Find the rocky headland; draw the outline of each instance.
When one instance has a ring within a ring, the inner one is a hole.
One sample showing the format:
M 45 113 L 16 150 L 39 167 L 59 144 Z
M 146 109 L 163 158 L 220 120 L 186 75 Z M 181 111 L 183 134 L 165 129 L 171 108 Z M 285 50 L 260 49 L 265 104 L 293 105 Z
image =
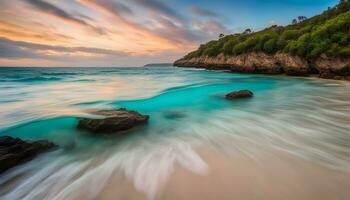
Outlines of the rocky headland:
M 212 70 L 227 70 L 232 72 L 245 73 L 277 74 L 282 74 L 298 76 L 317 75 L 322 78 L 326 78 L 345 79 L 349 78 L 350 72 L 350 58 L 333 58 L 323 55 L 315 59 L 310 60 L 298 56 L 294 56 L 284 53 L 278 53 L 271 55 L 262 52 L 258 53 L 254 52 L 252 53 L 248 53 L 235 56 L 226 56 L 223 54 L 213 57 L 207 56 L 203 56 L 186 59 L 185 58 L 175 61 L 174 66 L 183 67 L 189 67 L 202 68 Z
M 350 1 L 341 1 L 336 6 L 330 7 L 325 11 L 318 15 L 308 18 L 304 16 L 299 16 L 293 20 L 291 24 L 285 26 L 273 25 L 262 30 L 254 31 L 248 28 L 243 32 L 226 35 L 220 34 L 218 40 L 213 40 L 199 46 L 198 49 L 189 53 L 179 60 L 175 61 L 174 65 L 181 67 L 192 67 L 209 69 L 214 70 L 227 70 L 232 72 L 247 73 L 282 74 L 301 76 L 316 75 L 322 78 L 345 79 L 350 79 Z

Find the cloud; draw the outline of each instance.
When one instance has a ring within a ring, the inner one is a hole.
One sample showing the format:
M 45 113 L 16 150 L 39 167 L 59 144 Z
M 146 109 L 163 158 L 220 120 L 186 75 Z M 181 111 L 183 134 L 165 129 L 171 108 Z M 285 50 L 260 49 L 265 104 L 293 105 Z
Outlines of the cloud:
M 119 57 L 126 56 L 130 55 L 130 52 L 125 52 L 106 49 L 97 48 L 81 47 L 75 47 L 55 46 L 40 44 L 26 42 L 16 41 L 11 40 L 6 38 L 0 37 L 0 58 L 54 58 L 61 54 L 65 54 L 66 56 L 71 55 L 84 53 L 92 56 L 110 56 Z M 45 52 L 50 52 L 52 53 L 45 54 Z
M 220 17 L 219 14 L 216 13 L 212 11 L 196 6 L 190 6 L 189 9 L 191 12 L 193 14 L 197 16 L 203 17 L 214 18 L 218 18 Z
M 132 15 L 133 11 L 128 7 L 122 4 L 115 1 L 112 2 L 107 0 L 79 0 L 80 3 L 100 13 L 107 14 L 108 16 L 106 17 L 113 17 L 113 21 L 118 25 L 117 27 L 122 29 L 124 31 L 129 30 L 127 31 L 132 31 L 132 33 L 138 32 L 139 34 L 143 34 L 145 30 L 142 30 L 138 25 L 133 23 L 129 21 L 125 18 L 125 15 Z
M 215 35 L 220 33 L 224 29 L 222 24 L 216 23 L 216 24 L 210 20 L 205 19 L 205 22 L 201 22 L 201 29 L 194 29 L 191 23 L 193 20 L 182 15 L 167 5 L 157 0 L 130 0 L 128 6 L 119 4 L 115 1 L 112 6 L 111 1 L 103 0 L 81 0 L 79 1 L 95 9 L 106 11 L 114 16 L 121 26 L 124 25 L 131 28 L 139 33 L 156 36 L 169 41 L 176 46 L 189 45 L 202 41 L 213 36 L 212 32 L 219 31 Z M 141 17 L 138 12 L 128 11 L 122 15 L 123 6 L 130 10 L 131 5 L 143 11 Z M 204 29 L 207 28 L 216 28 L 212 30 Z M 209 14 L 214 16 L 214 12 Z M 208 10 L 205 14 L 209 15 Z M 201 10 L 204 15 L 205 11 Z M 203 25 L 207 23 L 207 27 Z M 220 31 L 217 30 L 221 27 Z
M 114 17 L 114 20 L 118 23 L 119 27 L 124 27 L 124 29 L 130 29 L 132 33 L 135 33 L 146 36 L 145 38 L 160 38 L 164 41 L 166 40 L 171 42 L 175 46 L 186 43 L 192 43 L 197 40 L 195 34 L 192 34 L 186 26 L 187 21 L 180 15 L 166 5 L 160 2 L 153 0 L 149 1 L 139 0 L 129 0 L 132 2 L 144 11 L 143 13 L 147 13 L 147 15 L 142 15 L 141 17 L 132 11 L 131 10 L 123 13 L 119 10 L 122 10 L 123 6 L 128 7 L 124 5 L 115 2 L 111 6 L 110 1 L 104 0 L 80 0 L 80 2 L 96 10 L 100 10 L 106 12 Z M 137 21 L 137 19 L 141 18 L 141 21 Z M 146 11 L 152 11 L 150 12 L 144 12 Z
M 190 29 L 183 27 L 178 26 L 170 19 L 165 18 L 161 17 L 157 17 L 157 23 L 160 25 L 149 29 L 153 32 L 163 37 L 168 38 L 177 43 L 181 44 L 192 43 L 199 40 L 201 37 L 197 34 L 191 31 Z
M 165 4 L 159 1 L 155 0 L 130 0 L 137 4 L 149 9 L 155 12 L 155 13 L 162 14 L 162 15 L 177 21 L 183 23 L 184 21 L 185 20 L 183 16 Z
M 0 38 L 0 58 L 38 58 L 40 57 L 31 52 L 20 48 L 21 47 L 14 44 L 10 41 L 3 38 Z
M 37 9 L 44 13 L 54 16 L 66 21 L 72 22 L 72 23 L 87 27 L 89 28 L 98 34 L 102 35 L 107 33 L 108 32 L 104 29 L 100 27 L 96 27 L 86 22 L 85 20 L 81 19 L 78 18 L 70 14 L 62 9 L 57 7 L 54 5 L 41 0 L 26 0 L 29 4 L 33 6 Z
M 128 7 L 121 3 L 116 1 L 104 0 L 95 0 L 94 3 L 98 4 L 106 9 L 107 9 L 111 12 L 112 12 L 117 15 L 132 15 L 133 13 L 133 11 Z
M 149 20 L 153 21 L 153 25 L 150 25 L 146 22 L 138 25 L 144 26 L 155 34 L 173 41 L 175 43 L 181 45 L 192 44 L 205 41 L 204 40 L 212 39 L 221 33 L 225 33 L 229 32 L 225 26 L 221 23 L 217 21 L 226 21 L 225 17 L 221 16 L 214 12 L 195 6 L 191 6 L 190 8 L 195 15 L 193 17 L 195 18 L 190 18 L 173 9 L 169 5 L 157 0 L 130 0 L 138 5 L 143 7 L 143 10 L 150 10 L 151 15 L 147 17 Z M 194 28 L 193 21 L 195 21 L 199 28 Z
M 204 21 L 194 20 L 192 23 L 192 25 L 197 32 L 204 33 L 202 39 L 203 40 L 208 40 L 212 38 L 216 38 L 220 33 L 224 33 L 225 34 L 231 32 L 231 31 L 227 29 L 224 25 L 217 21 L 213 20 Z
M 134 55 L 130 52 L 123 52 L 97 48 L 75 47 L 54 46 L 23 42 L 10 40 L 6 38 L 0 37 L 0 62 L 2 66 L 45 66 L 80 67 L 84 66 L 88 67 L 95 66 L 134 66 L 141 66 L 146 63 L 159 62 L 170 62 L 183 55 L 184 52 L 168 51 L 146 55 Z M 68 53 L 75 53 L 79 52 L 92 53 L 97 55 L 97 57 L 91 57 L 71 55 Z M 42 51 L 53 51 L 69 55 L 59 55 L 43 54 Z
M 221 33 L 228 33 L 224 23 L 220 23 L 219 15 L 201 8 L 192 8 L 194 13 L 188 15 L 165 1 L 159 0 L 86 0 L 64 1 L 38 0 L 24 0 L 19 3 L 12 2 L 6 3 L 6 8 L 9 12 L 0 13 L 2 20 L 0 24 L 0 58 L 14 61 L 18 59 L 33 59 L 62 62 L 66 64 L 71 61 L 78 65 L 80 61 L 86 65 L 100 61 L 106 63 L 133 63 L 159 58 L 165 60 L 170 57 L 174 59 L 195 48 L 198 44 L 217 37 Z M 95 35 L 103 33 L 107 35 Z M 98 27 L 102 27 L 101 32 Z
M 134 13 L 132 9 L 124 4 L 117 1 L 105 0 L 79 0 L 77 1 L 89 7 L 98 11 L 104 11 L 109 13 L 113 15 L 118 17 L 127 16 L 132 16 Z
M 27 26 L 21 26 L 21 25 L 8 22 L 1 20 L 0 21 L 0 37 L 14 37 L 23 39 L 27 39 L 34 40 L 32 39 L 43 41 L 57 40 L 66 41 L 68 42 L 74 39 L 73 37 L 66 35 L 58 33 L 55 30 L 48 27 L 43 24 L 35 24 L 29 23 L 25 25 Z M 43 29 L 46 31 L 39 31 Z M 35 26 L 36 28 L 33 27 Z M 37 29 L 40 28 L 39 30 Z

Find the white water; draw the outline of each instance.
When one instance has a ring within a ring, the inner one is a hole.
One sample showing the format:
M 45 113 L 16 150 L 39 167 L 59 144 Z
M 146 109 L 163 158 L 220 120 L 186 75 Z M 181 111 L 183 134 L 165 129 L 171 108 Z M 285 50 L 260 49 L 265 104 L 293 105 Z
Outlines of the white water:
M 36 108 L 20 107 L 21 111 L 31 113 L 44 120 L 35 122 L 35 118 L 25 118 L 16 122 L 18 127 L 8 128 L 6 122 L 3 126 L 9 129 L 1 133 L 26 138 L 45 138 L 60 144 L 60 150 L 43 155 L 32 161 L 8 171 L 0 176 L 0 198 L 7 200 L 26 199 L 30 200 L 45 199 L 73 200 L 78 199 L 99 199 L 106 188 L 113 188 L 113 181 L 121 179 L 120 185 L 132 184 L 135 191 L 142 193 L 146 199 L 160 199 L 169 182 L 180 168 L 204 177 L 217 173 L 200 152 L 204 150 L 226 155 L 229 161 L 231 155 L 239 154 L 248 159 L 268 167 L 271 163 L 264 163 L 265 153 L 280 157 L 279 152 L 286 152 L 299 158 L 301 162 L 312 162 L 316 171 L 321 167 L 343 173 L 347 178 L 350 161 L 350 104 L 349 83 L 340 81 L 319 80 L 261 76 L 237 75 L 215 72 L 156 69 L 149 71 L 125 71 L 118 69 L 114 74 L 108 73 L 107 80 L 130 80 L 126 77 L 132 76 L 134 80 L 148 80 L 159 85 L 134 83 L 128 81 L 118 86 L 115 92 L 110 85 L 110 94 L 127 94 L 125 98 L 100 96 L 101 91 L 92 84 L 89 93 L 77 94 L 77 87 L 70 92 L 68 88 L 54 90 L 58 94 L 62 93 L 67 97 L 71 94 L 74 101 L 63 101 L 58 104 L 41 105 L 38 109 L 48 112 L 52 110 L 59 111 L 62 106 L 73 114 L 69 116 L 57 114 L 58 118 L 51 119 L 39 114 Z M 102 108 L 117 106 L 125 107 L 151 115 L 151 121 L 147 126 L 136 130 L 134 134 L 123 138 L 113 137 L 95 137 L 75 130 L 76 121 L 72 116 L 78 115 L 83 109 L 93 107 Z M 255 94 L 253 100 L 230 102 L 223 99 L 224 94 L 235 89 L 251 89 Z M 43 96 L 40 91 L 35 90 L 35 98 L 21 98 L 29 103 L 39 96 Z M 115 195 L 131 195 L 130 190 L 120 191 L 116 186 Z M 55 96 L 46 96 L 46 102 L 56 102 Z M 76 84 L 66 80 L 55 84 Z M 5 118 L 11 113 L 9 108 L 1 117 Z M 239 180 L 226 179 L 227 183 L 234 183 Z M 175 82 L 160 85 L 171 79 Z M 34 122 L 20 124 L 22 120 Z M 92 101 L 102 100 L 97 102 L 86 102 L 86 98 Z M 297 174 L 303 170 L 295 168 Z M 121 85 L 129 85 L 121 90 Z M 182 87 L 170 88 L 169 85 Z M 11 104 L 1 105 L 8 108 Z M 124 77 L 119 79 L 121 72 Z M 25 86 L 31 88 L 30 83 Z M 45 85 L 54 83 L 40 83 Z M 94 80 L 100 82 L 104 80 Z

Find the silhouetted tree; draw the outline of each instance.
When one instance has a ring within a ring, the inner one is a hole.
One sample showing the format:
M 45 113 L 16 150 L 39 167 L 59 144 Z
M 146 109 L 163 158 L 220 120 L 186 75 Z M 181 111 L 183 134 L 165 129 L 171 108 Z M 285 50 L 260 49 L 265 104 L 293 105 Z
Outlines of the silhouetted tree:
M 293 19 L 292 24 L 294 25 L 298 23 L 297 19 Z
M 298 16 L 299 23 L 300 22 L 301 22 L 307 19 L 307 17 L 303 16 Z
M 219 38 L 223 38 L 225 36 L 222 32 L 219 36 Z
M 244 34 L 248 34 L 252 33 L 251 29 L 250 28 L 246 29 L 243 33 Z

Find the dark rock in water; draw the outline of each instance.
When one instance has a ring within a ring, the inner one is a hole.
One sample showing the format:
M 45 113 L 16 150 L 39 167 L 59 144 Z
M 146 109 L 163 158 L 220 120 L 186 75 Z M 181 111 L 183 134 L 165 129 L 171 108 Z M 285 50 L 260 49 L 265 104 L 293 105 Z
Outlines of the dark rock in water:
M 0 136 L 0 173 L 1 173 L 15 166 L 32 159 L 37 155 L 41 153 L 45 152 L 53 148 L 57 147 L 57 145 L 53 143 L 46 140 L 32 141 L 24 141 L 18 138 L 13 138 L 9 136 Z
M 77 128 L 90 131 L 96 133 L 116 133 L 128 130 L 139 125 L 146 123 L 149 119 L 149 115 L 142 115 L 135 111 L 131 111 L 124 109 L 120 109 L 116 110 L 99 110 L 91 112 L 91 114 L 100 115 L 105 118 L 100 119 L 80 118 L 78 124 Z
M 164 113 L 164 117 L 168 119 L 176 119 L 185 118 L 186 116 L 185 114 L 179 111 L 168 111 Z
M 238 91 L 232 92 L 228 94 L 224 97 L 227 97 L 225 98 L 230 100 L 234 99 L 245 98 L 249 98 L 253 97 L 253 93 L 251 91 L 247 90 L 242 90 Z

